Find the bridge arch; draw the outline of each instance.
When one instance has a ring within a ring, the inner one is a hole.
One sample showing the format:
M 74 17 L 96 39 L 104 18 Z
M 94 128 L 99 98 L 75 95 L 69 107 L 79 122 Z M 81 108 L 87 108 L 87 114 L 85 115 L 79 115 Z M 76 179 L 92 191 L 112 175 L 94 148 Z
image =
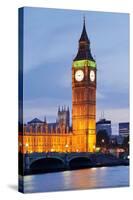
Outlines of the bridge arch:
M 34 161 L 30 164 L 30 168 L 32 172 L 37 173 L 50 172 L 58 170 L 64 170 L 65 168 L 65 164 L 63 160 L 59 158 L 55 157 L 57 158 L 53 157 L 55 158 L 51 157 L 46 157 L 48 158 L 41 158 Z
M 92 166 L 92 162 L 91 159 L 85 156 L 82 156 L 78 157 L 74 157 L 69 160 L 69 165 L 70 169 L 75 169 L 84 168 L 91 167 Z

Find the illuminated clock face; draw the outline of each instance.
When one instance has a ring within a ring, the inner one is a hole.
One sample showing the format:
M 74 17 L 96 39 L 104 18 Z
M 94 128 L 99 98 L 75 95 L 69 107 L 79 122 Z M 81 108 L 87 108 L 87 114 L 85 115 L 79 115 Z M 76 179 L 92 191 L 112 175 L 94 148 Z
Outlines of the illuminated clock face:
M 95 73 L 92 69 L 90 72 L 90 79 L 93 83 L 95 80 Z
M 81 70 L 77 70 L 75 74 L 75 77 L 76 81 L 80 82 L 81 81 L 83 80 L 84 76 L 84 72 Z

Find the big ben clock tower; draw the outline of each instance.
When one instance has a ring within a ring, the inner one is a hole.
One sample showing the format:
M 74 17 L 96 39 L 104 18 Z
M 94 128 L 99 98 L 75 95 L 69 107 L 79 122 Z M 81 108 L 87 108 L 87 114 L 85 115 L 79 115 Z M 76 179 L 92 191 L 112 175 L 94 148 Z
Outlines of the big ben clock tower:
M 90 40 L 88 38 L 85 25 L 85 18 L 84 20 L 83 28 L 79 42 L 78 52 L 77 54 L 73 61 L 72 68 L 72 119 L 73 141 L 73 151 L 88 152 L 94 152 L 95 150 L 96 138 L 96 63 L 94 59 L 91 54 L 90 44 Z

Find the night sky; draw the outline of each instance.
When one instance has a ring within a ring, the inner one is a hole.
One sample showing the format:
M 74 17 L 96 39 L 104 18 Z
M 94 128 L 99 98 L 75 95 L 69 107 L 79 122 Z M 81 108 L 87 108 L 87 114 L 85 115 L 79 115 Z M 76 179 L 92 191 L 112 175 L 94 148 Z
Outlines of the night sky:
M 97 121 L 101 116 L 101 112 L 104 112 L 104 117 L 108 119 L 112 120 L 113 129 L 113 133 L 117 133 L 118 122 L 129 121 L 129 14 L 114 13 L 81 11 L 66 10 L 37 8 L 27 8 L 24 9 L 24 123 L 35 117 L 43 120 L 44 116 L 47 116 L 47 122 L 55 122 L 57 114 L 58 105 L 69 105 L 71 110 L 71 72 L 72 62 L 78 50 L 78 41 L 82 32 L 83 22 L 83 15 L 86 19 L 86 28 L 91 44 L 91 48 L 92 54 L 96 60 L 97 64 Z

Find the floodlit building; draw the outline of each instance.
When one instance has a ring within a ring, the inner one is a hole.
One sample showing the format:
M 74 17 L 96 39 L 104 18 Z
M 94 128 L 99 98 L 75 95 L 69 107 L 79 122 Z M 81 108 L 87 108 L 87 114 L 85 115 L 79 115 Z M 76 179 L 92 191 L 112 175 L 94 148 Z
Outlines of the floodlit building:
M 72 129 L 70 126 L 70 116 L 69 109 L 58 109 L 58 113 L 56 122 L 51 124 L 47 123 L 46 119 L 42 121 L 36 118 L 25 125 L 19 135 L 19 151 L 24 153 L 29 152 L 27 153 L 38 152 L 91 152 L 95 151 L 96 137 L 96 62 L 93 57 L 91 53 L 90 45 L 90 41 L 87 35 L 85 23 L 85 19 L 84 18 L 83 28 L 79 42 L 78 51 L 76 56 L 73 61 L 72 66 Z

